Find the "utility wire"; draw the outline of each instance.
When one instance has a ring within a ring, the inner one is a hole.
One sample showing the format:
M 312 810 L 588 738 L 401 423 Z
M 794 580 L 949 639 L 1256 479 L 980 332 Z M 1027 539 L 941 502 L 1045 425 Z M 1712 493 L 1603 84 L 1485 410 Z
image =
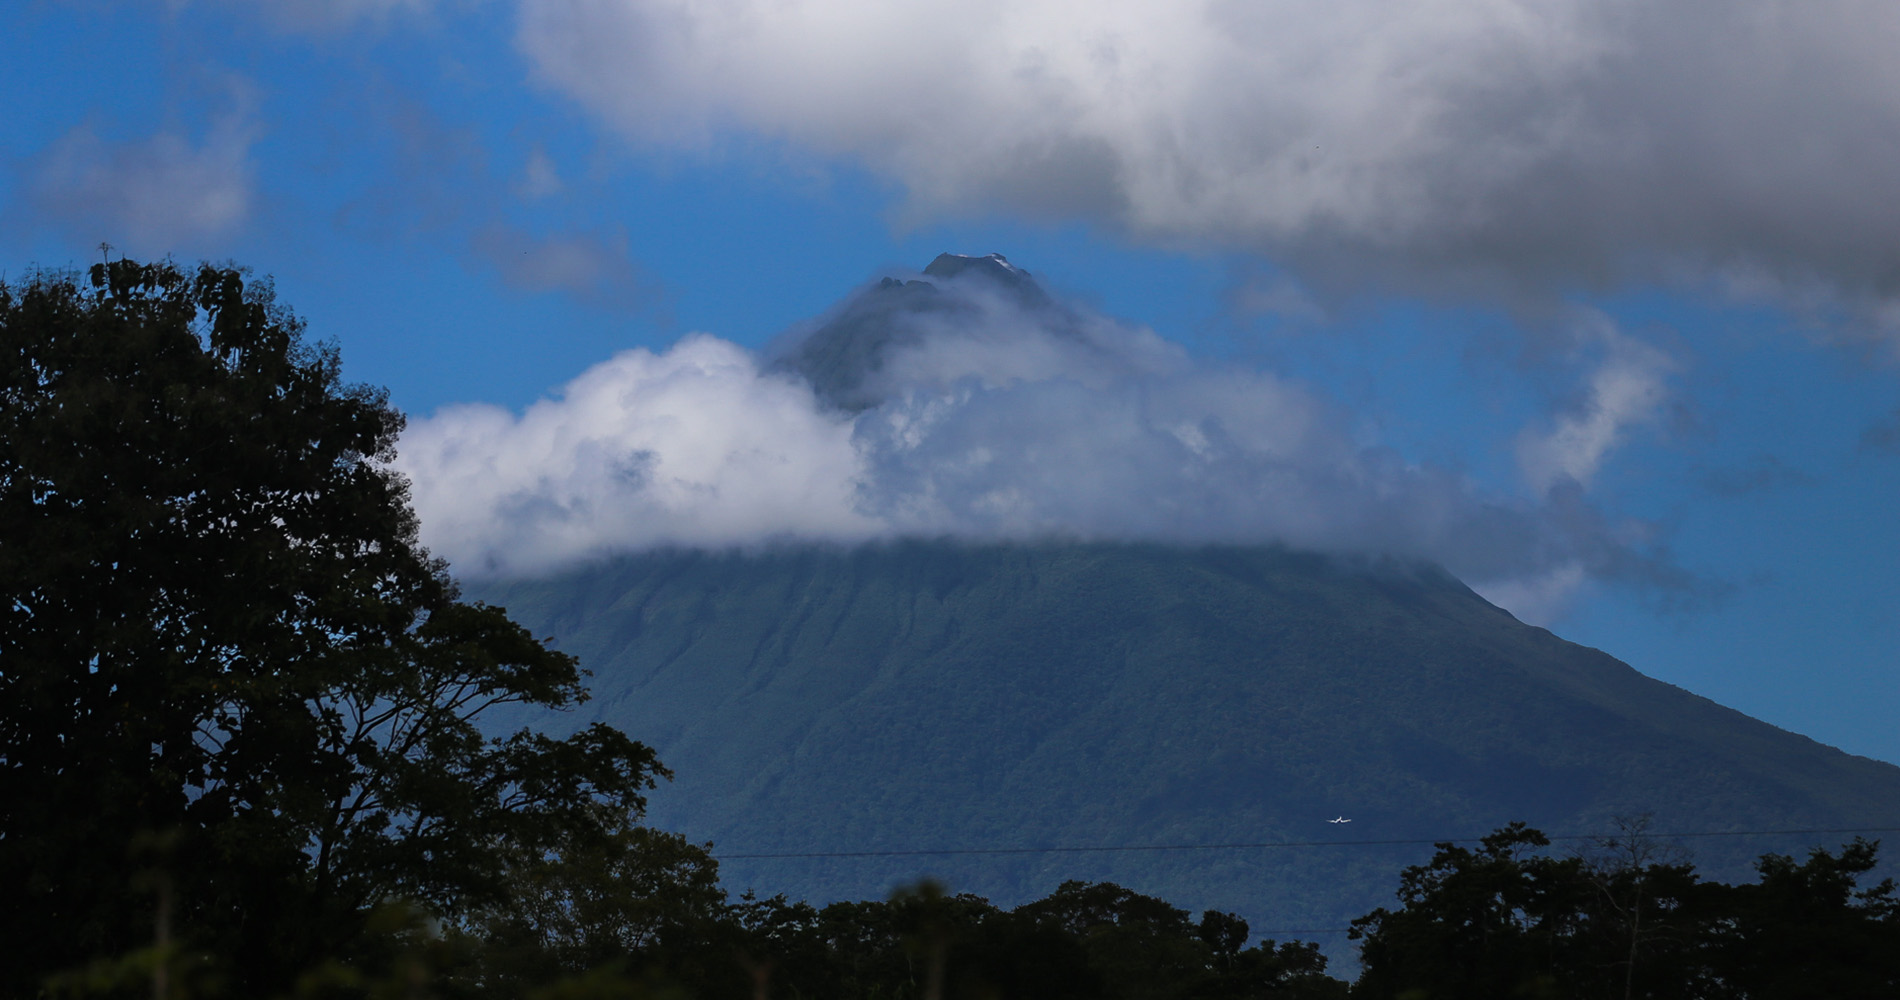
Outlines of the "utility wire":
M 1332 847 L 1364 847 L 1480 843 L 1483 837 L 1352 840 L 1322 840 L 1200 844 L 1153 844 L 1145 845 L 919 849 L 846 851 L 715 853 L 711 856 L 718 860 L 833 859 L 950 856 L 978 856 L 1236 850 Z M 1900 827 L 1863 827 L 1857 828 L 1714 831 L 1663 833 L 1580 834 L 1546 835 L 1552 843 L 1639 837 L 1646 840 L 1764 836 L 1809 836 L 1900 832 Z
M 1288 929 L 1257 931 L 1250 931 L 1250 938 L 1257 939 L 1279 940 L 1299 935 L 1338 934 L 1350 933 L 1351 928 L 1322 928 L 1318 929 L 1308 928 L 1306 929 Z

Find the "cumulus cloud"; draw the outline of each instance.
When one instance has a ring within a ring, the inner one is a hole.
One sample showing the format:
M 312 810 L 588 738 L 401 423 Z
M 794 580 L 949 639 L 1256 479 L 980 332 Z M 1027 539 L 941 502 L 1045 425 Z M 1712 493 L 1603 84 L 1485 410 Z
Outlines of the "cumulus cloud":
M 411 425 L 401 438 L 399 467 L 410 476 L 426 543 L 466 574 L 536 572 L 604 553 L 662 545 L 736 546 L 783 537 L 851 540 L 872 537 L 879 527 L 856 509 L 854 490 L 863 470 L 849 422 L 819 410 L 808 388 L 789 376 L 763 374 L 751 354 L 731 342 L 693 335 L 661 354 L 635 349 L 593 367 L 552 397 L 517 415 L 487 404 L 452 407 Z
M 1322 551 L 1432 559 L 1472 582 L 1542 609 L 1586 579 L 1618 579 L 1681 589 L 1690 583 L 1655 553 L 1644 526 L 1609 520 L 1585 501 L 1573 477 L 1534 501 L 1489 494 L 1453 471 L 1413 463 L 1350 432 L 1352 417 L 1304 386 L 1273 374 L 1201 365 L 1153 334 L 976 276 L 928 274 L 871 286 L 803 336 L 762 356 L 710 336 L 695 335 L 662 352 L 632 350 L 596 367 L 520 415 L 489 406 L 456 407 L 412 423 L 401 441 L 399 467 L 411 477 L 426 544 L 465 574 L 533 574 L 599 555 L 672 545 L 725 547 L 801 539 L 849 542 L 905 536 L 980 540 L 1097 539 L 1278 543 Z
M 136 141 L 121 143 L 105 140 L 90 126 L 80 126 L 66 133 L 40 154 L 32 171 L 29 194 L 35 213 L 64 227 L 141 254 L 165 254 L 187 241 L 228 233 L 247 221 L 255 199 L 253 168 L 249 153 L 257 130 L 246 113 L 233 113 L 217 119 L 200 140 L 178 131 L 162 131 Z
M 1731 278 L 1780 295 L 1802 289 L 1863 304 L 1862 319 L 1894 318 L 1900 293 L 1900 59 L 1900 6 L 1873 0 L 1741 0 L 1720 4 L 1626 0 L 1201 0 L 1186 2 L 1027 0 L 521 0 L 520 44 L 544 79 L 641 141 L 693 145 L 729 129 L 765 134 L 822 154 L 852 158 L 904 183 L 916 214 L 993 211 L 1097 220 L 1144 238 L 1265 251 L 1317 284 L 1408 283 L 1431 288 L 1573 290 L 1622 281 Z

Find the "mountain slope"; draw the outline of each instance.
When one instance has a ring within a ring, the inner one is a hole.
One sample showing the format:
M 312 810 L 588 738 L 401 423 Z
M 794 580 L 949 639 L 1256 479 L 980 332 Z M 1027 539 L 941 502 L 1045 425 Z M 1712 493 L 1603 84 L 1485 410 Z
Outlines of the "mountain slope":
M 1900 768 L 1844 754 L 1731 711 L 1511 618 L 1439 570 L 1410 564 L 1356 565 L 1279 549 L 1111 544 L 985 545 L 914 542 L 852 549 L 808 547 L 741 553 L 671 552 L 623 558 L 549 579 L 471 586 L 593 670 L 594 701 L 567 717 L 531 720 L 557 730 L 601 718 L 654 745 L 678 779 L 652 797 L 654 822 L 715 843 L 719 854 L 1410 839 L 1473 835 L 1518 818 L 1553 832 L 1603 829 L 1615 815 L 1654 811 L 1658 830 L 1688 831 L 1900 826 Z M 929 872 L 1005 903 L 1048 892 L 1062 878 L 1113 879 L 1189 906 L 1238 910 L 1260 930 L 1334 927 L 1388 898 L 1399 866 L 1423 858 L 1428 845 L 727 861 L 728 882 L 818 899 L 882 894 L 892 883 Z M 1690 842 L 1708 872 L 1735 878 L 1755 853 L 1805 845 L 1748 837 Z

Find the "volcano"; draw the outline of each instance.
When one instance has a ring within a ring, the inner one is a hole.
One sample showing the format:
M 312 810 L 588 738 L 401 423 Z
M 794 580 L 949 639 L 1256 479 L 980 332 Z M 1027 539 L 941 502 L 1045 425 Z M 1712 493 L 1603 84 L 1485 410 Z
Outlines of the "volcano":
M 1044 895 L 1065 879 L 1108 880 L 1189 907 L 1237 911 L 1260 933 L 1313 935 L 1337 954 L 1347 920 L 1390 901 L 1400 868 L 1429 858 L 1434 840 L 1472 838 L 1519 819 L 1561 836 L 1606 831 L 1635 816 L 1677 839 L 1706 876 L 1743 880 L 1759 854 L 1837 845 L 1853 831 L 1900 827 L 1900 768 L 1835 750 L 1735 712 L 1513 618 L 1428 558 L 1386 554 L 1374 543 L 1325 554 L 1280 544 L 1209 544 L 1179 512 L 1267 509 L 1250 493 L 1250 507 L 1154 506 L 1164 539 L 1121 541 L 1043 533 L 891 538 L 851 545 L 802 542 L 620 554 L 532 579 L 466 581 L 470 595 L 498 605 L 592 670 L 593 700 L 569 714 L 496 720 L 560 731 L 603 720 L 652 745 L 677 778 L 651 795 L 651 822 L 713 844 L 729 886 L 819 901 L 872 897 L 925 875 L 1007 905 Z M 943 255 L 918 275 L 871 284 L 775 351 L 771 376 L 804 380 L 827 411 L 846 421 L 926 388 L 953 399 L 1034 377 L 1072 386 L 1022 414 L 1054 415 L 1091 378 L 1110 386 L 1178 362 L 1103 339 L 1100 324 L 1049 296 L 1005 258 Z M 1238 422 L 1159 430 L 1165 459 L 1209 480 Z M 1256 456 L 1259 484 L 1284 482 L 1288 461 L 1270 440 Z M 1002 478 L 971 492 L 970 510 L 1013 495 Z M 947 454 L 974 469 L 992 453 L 977 438 Z M 930 480 L 910 498 L 940 498 L 957 480 Z M 1405 511 L 1363 519 L 1369 534 Z
M 652 822 L 714 844 L 730 886 L 817 900 L 882 896 L 894 885 L 926 875 L 1005 903 L 1038 897 L 1065 879 L 1111 880 L 1183 905 L 1237 911 L 1259 930 L 1337 931 L 1350 918 L 1389 901 L 1399 868 L 1429 856 L 1431 839 L 1475 836 L 1517 819 L 1555 834 L 1610 830 L 1617 818 L 1650 814 L 1655 831 L 1739 834 L 1683 840 L 1705 874 L 1743 878 L 1754 855 L 1842 841 L 1753 832 L 1900 827 L 1900 768 L 1841 752 L 1735 712 L 1515 619 L 1431 565 L 1330 557 L 1277 548 L 1093 543 L 990 545 L 919 541 L 854 547 L 801 546 L 751 552 L 662 552 L 622 558 L 539 580 L 487 584 L 479 592 L 592 669 L 593 700 L 567 716 L 526 720 L 555 730 L 602 719 L 653 745 L 678 777 L 652 796 Z

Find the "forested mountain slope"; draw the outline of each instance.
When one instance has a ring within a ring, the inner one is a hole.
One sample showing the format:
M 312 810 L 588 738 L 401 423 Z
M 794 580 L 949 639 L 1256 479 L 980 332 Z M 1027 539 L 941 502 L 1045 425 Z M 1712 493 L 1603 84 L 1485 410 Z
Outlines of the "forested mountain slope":
M 1652 812 L 1657 831 L 1718 831 L 1900 826 L 1900 768 L 1838 751 L 1739 714 L 1510 617 L 1443 572 L 1422 565 L 1351 563 L 1274 548 L 1096 544 L 993 545 L 911 542 L 849 548 L 809 546 L 750 552 L 663 552 L 623 558 L 542 580 L 470 585 L 593 670 L 593 700 L 573 714 L 537 720 L 557 732 L 602 719 L 653 745 L 678 778 L 652 796 L 653 822 L 715 843 L 716 854 L 1391 840 L 1475 836 L 1519 818 L 1555 834 L 1606 829 L 1615 816 Z M 1187 906 L 1237 910 L 1259 930 L 1331 928 L 1389 899 L 1399 866 L 1429 856 L 1429 845 L 1310 847 L 725 861 L 729 885 L 819 899 L 883 895 L 891 884 L 927 873 L 1007 903 L 1047 892 L 1064 878 L 1110 879 Z M 1707 876 L 1746 878 L 1746 861 L 1763 852 L 1842 842 L 1843 837 L 1749 837 L 1686 840 Z

